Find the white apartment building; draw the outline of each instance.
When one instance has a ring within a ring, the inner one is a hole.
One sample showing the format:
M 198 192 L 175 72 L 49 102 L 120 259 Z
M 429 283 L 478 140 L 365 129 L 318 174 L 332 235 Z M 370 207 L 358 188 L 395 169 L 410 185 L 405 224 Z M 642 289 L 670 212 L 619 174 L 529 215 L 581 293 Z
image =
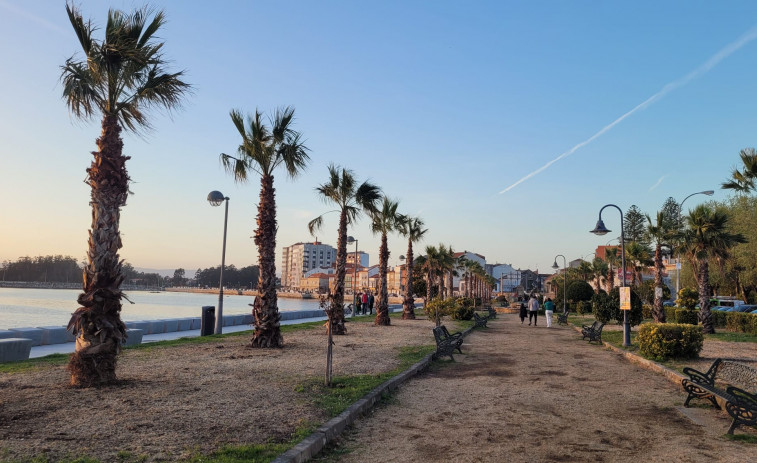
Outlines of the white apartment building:
M 329 245 L 317 242 L 303 243 L 301 242 L 282 249 L 282 263 L 281 288 L 299 291 L 301 288 L 301 280 L 305 274 L 314 269 L 331 267 L 336 259 L 336 249 Z
M 457 252 L 453 254 L 454 259 L 459 259 L 463 257 L 468 260 L 478 262 L 482 268 L 486 269 L 486 261 L 485 257 L 481 255 L 476 253 L 471 252 L 467 251 L 461 252 Z M 458 266 L 457 270 L 458 276 L 453 277 L 453 287 L 457 288 L 461 295 L 465 291 L 464 284 L 464 279 L 462 276 L 464 272 L 462 268 Z
M 357 251 L 357 261 L 359 267 L 369 267 L 369 254 L 362 251 Z M 356 256 L 354 251 L 347 249 L 346 262 L 348 264 L 352 264 L 355 260 Z

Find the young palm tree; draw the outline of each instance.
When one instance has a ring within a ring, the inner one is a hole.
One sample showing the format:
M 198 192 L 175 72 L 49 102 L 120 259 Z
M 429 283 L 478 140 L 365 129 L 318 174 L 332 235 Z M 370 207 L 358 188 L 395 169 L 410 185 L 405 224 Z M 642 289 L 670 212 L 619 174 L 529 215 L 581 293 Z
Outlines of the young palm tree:
M 412 278 L 414 261 L 413 254 L 413 243 L 420 241 L 428 230 L 423 228 L 424 224 L 420 218 L 403 216 L 398 224 L 400 233 L 404 236 L 408 238 L 408 247 L 406 257 L 405 292 L 403 300 L 403 319 L 415 319 L 415 315 L 414 310 L 415 308 L 412 283 Z
M 722 255 L 738 243 L 746 243 L 746 238 L 740 233 L 729 233 L 727 225 L 729 218 L 725 211 L 711 208 L 706 205 L 698 205 L 686 218 L 687 228 L 683 231 L 682 242 L 682 252 L 688 259 L 694 269 L 699 291 L 700 307 L 699 319 L 703 326 L 703 333 L 708 334 L 715 333 L 710 306 L 711 291 L 709 279 L 709 258 Z
M 605 251 L 605 260 L 608 266 L 607 283 L 607 291 L 609 292 L 614 286 L 614 279 L 616 270 L 618 267 L 618 265 L 621 261 L 619 254 L 618 253 L 620 248 L 615 247 L 611 248 L 607 248 Z
M 259 175 L 261 184 L 258 204 L 257 225 L 254 236 L 254 241 L 258 248 L 259 264 L 259 276 L 258 291 L 260 296 L 256 298 L 253 310 L 255 329 L 251 343 L 252 347 L 268 348 L 281 347 L 283 343 L 280 327 L 280 316 L 277 305 L 275 256 L 277 228 L 275 194 L 273 174 L 277 167 L 283 165 L 289 178 L 295 178 L 305 170 L 309 158 L 300 133 L 292 129 L 294 117 L 294 107 L 278 108 L 269 120 L 270 128 L 265 122 L 261 113 L 256 110 L 255 115 L 247 118 L 247 127 L 241 111 L 233 110 L 229 113 L 232 121 L 242 138 L 242 142 L 237 149 L 237 157 L 221 153 L 220 159 L 227 172 L 233 175 L 236 182 L 246 182 L 253 173 Z
M 656 224 L 653 224 L 649 215 L 645 215 L 648 223 L 647 233 L 655 245 L 654 263 L 655 271 L 655 288 L 662 290 L 663 280 L 662 276 L 664 268 L 662 257 L 662 246 L 666 244 L 675 233 L 676 227 L 675 221 L 661 211 L 657 211 Z M 654 321 L 658 323 L 665 323 L 666 319 L 663 304 L 662 295 L 658 296 L 655 290 L 654 304 L 652 313 Z
M 376 205 L 381 197 L 381 192 L 380 188 L 366 181 L 358 185 L 353 171 L 332 164 L 328 167 L 329 177 L 328 182 L 316 187 L 316 191 L 324 202 L 333 204 L 337 206 L 336 212 L 340 214 L 338 229 L 336 265 L 336 278 L 332 309 L 332 334 L 346 334 L 343 305 L 344 301 L 344 287 L 346 262 L 347 228 L 357 220 L 361 213 L 371 213 L 376 210 Z M 322 227 L 323 217 L 327 212 L 309 222 L 308 227 L 311 234 Z
M 601 288 L 601 284 L 603 280 L 607 281 L 608 275 L 609 267 L 606 261 L 598 257 L 595 257 L 591 264 L 596 286 L 597 294 Z
M 377 312 L 375 324 L 385 326 L 390 325 L 388 302 L 387 272 L 389 253 L 387 239 L 387 234 L 397 229 L 398 213 L 397 214 L 398 202 L 384 197 L 381 208 L 371 213 L 372 221 L 371 229 L 374 234 L 380 234 L 381 238 L 381 242 L 379 252 L 379 282 L 377 302 Z
M 652 259 L 650 258 L 649 251 L 646 246 L 638 242 L 634 241 L 629 243 L 625 246 L 626 256 L 626 262 L 631 264 L 632 278 L 631 285 L 637 285 L 637 278 L 639 286 L 641 283 L 643 270 L 653 263 Z
M 125 326 L 120 317 L 122 293 L 120 287 L 124 277 L 118 252 L 122 245 L 119 229 L 121 208 L 126 204 L 130 180 L 125 165 L 129 157 L 122 154 L 123 144 L 120 133 L 124 129 L 134 132 L 150 127 L 145 111 L 156 106 L 170 110 L 178 107 L 191 86 L 182 80 L 184 72 L 168 73 L 165 68 L 167 61 L 161 52 L 164 43 L 155 41 L 155 34 L 165 22 L 164 12 L 159 11 L 150 18 L 150 11 L 143 8 L 130 14 L 110 9 L 103 39 L 99 41 L 92 37 L 97 27 L 90 21 L 84 21 L 80 10 L 67 3 L 67 14 L 84 52 L 84 59 L 69 58 L 62 68 L 63 96 L 70 111 L 76 118 L 87 119 L 100 113 L 102 132 L 97 141 L 98 150 L 93 152 L 94 160 L 88 169 L 86 182 L 91 188 L 92 223 L 88 241 L 89 247 L 83 277 L 83 292 L 78 298 L 79 307 L 72 316 L 68 326 L 77 336 L 76 350 L 69 362 L 68 368 L 72 375 L 71 384 L 78 386 L 94 386 L 115 382 L 117 357 L 125 336 Z

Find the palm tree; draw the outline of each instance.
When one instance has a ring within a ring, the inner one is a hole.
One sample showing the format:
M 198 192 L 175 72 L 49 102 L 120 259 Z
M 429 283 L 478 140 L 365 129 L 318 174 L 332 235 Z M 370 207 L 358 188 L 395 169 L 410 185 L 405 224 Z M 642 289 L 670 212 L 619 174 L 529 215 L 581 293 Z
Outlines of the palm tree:
M 740 233 L 733 234 L 728 231 L 728 223 L 729 217 L 725 211 L 711 208 L 706 205 L 698 205 L 686 218 L 687 228 L 683 231 L 682 242 L 682 251 L 694 268 L 699 291 L 700 307 L 699 319 L 703 326 L 703 333 L 708 334 L 715 333 L 709 299 L 711 294 L 709 278 L 709 258 L 721 256 L 738 243 L 746 243 L 746 238 Z
M 745 148 L 740 151 L 740 156 L 743 166 L 743 170 L 734 169 L 732 172 L 732 179 L 722 183 L 722 189 L 732 189 L 739 193 L 747 193 L 755 190 L 755 180 L 757 180 L 757 151 L 753 148 Z
M 426 300 L 424 301 L 424 305 L 431 301 L 433 292 L 432 291 L 433 283 L 436 279 L 438 264 L 438 256 L 439 252 L 435 246 L 430 245 L 425 247 L 425 255 L 418 258 L 416 263 L 418 264 L 425 274 L 426 280 Z
M 408 238 L 408 247 L 406 257 L 405 292 L 403 300 L 403 319 L 415 319 L 415 308 L 412 283 L 412 277 L 414 261 L 413 254 L 413 243 L 420 241 L 428 230 L 423 228 L 424 224 L 420 218 L 414 217 L 402 216 L 400 221 L 398 222 L 400 234 Z
M 632 269 L 632 285 L 637 285 L 637 277 L 639 286 L 641 283 L 643 270 L 653 263 L 652 259 L 650 258 L 649 251 L 643 244 L 635 241 L 629 243 L 625 246 L 626 256 L 626 262 L 631 264 Z
M 456 262 L 454 256 L 454 252 L 451 246 L 446 246 L 440 243 L 438 248 L 439 250 L 439 267 L 440 273 L 439 277 L 440 279 L 439 284 L 440 294 L 445 298 L 452 297 L 452 280 Z
M 593 278 L 594 273 L 592 265 L 588 262 L 582 260 L 577 268 L 577 272 L 582 280 L 587 282 Z
M 101 115 L 101 134 L 97 141 L 98 150 L 92 153 L 95 159 L 87 170 L 86 182 L 91 188 L 92 223 L 88 243 L 89 247 L 83 277 L 83 292 L 78 297 L 79 307 L 70 318 L 69 327 L 78 337 L 75 351 L 68 364 L 72 384 L 78 386 L 95 386 L 115 382 L 117 357 L 126 334 L 126 328 L 120 317 L 122 293 L 120 288 L 124 275 L 118 251 L 122 246 L 119 229 L 121 208 L 127 203 L 130 179 L 125 165 L 129 157 L 122 154 L 123 142 L 120 134 L 123 129 L 133 132 L 151 128 L 145 110 L 155 107 L 171 110 L 179 107 L 182 99 L 190 90 L 190 86 L 182 80 L 184 72 L 168 73 L 165 68 L 167 61 L 162 53 L 163 42 L 157 43 L 154 36 L 165 22 L 164 12 L 159 11 L 150 18 L 150 11 L 144 7 L 129 14 L 116 10 L 109 10 L 104 40 L 99 41 L 91 37 L 97 27 L 89 20 L 85 22 L 79 9 L 67 3 L 66 10 L 84 53 L 84 59 L 70 57 L 62 67 L 63 96 L 70 111 L 76 118 L 89 119 L 96 113 Z
M 371 229 L 374 234 L 380 234 L 381 238 L 381 242 L 379 252 L 379 282 L 375 325 L 387 326 L 390 325 L 388 302 L 387 274 L 388 260 L 390 253 L 388 249 L 387 234 L 397 229 L 399 215 L 397 212 L 398 202 L 384 197 L 381 208 L 371 213 L 372 219 Z
M 607 283 L 607 291 L 609 292 L 614 286 L 615 269 L 617 269 L 618 265 L 621 261 L 620 257 L 618 254 L 619 249 L 616 247 L 611 248 L 605 248 L 605 260 L 608 264 Z
M 591 264 L 596 286 L 597 294 L 601 288 L 601 284 L 602 280 L 607 280 L 609 268 L 608 263 L 599 257 L 595 257 Z
M 256 298 L 253 307 L 255 331 L 250 346 L 265 348 L 281 347 L 283 343 L 280 327 L 280 316 L 277 305 L 275 256 L 277 228 L 275 194 L 273 174 L 277 167 L 283 165 L 289 178 L 294 178 L 304 171 L 308 162 L 307 147 L 303 144 L 301 134 L 291 128 L 294 118 L 294 107 L 279 108 L 269 120 L 270 128 L 263 120 L 262 115 L 257 109 L 254 116 L 248 117 L 246 127 L 244 117 L 239 110 L 231 110 L 230 115 L 232 121 L 243 140 L 237 150 L 237 157 L 221 153 L 220 159 L 227 172 L 233 175 L 236 182 L 246 182 L 253 173 L 260 175 L 260 189 L 257 219 L 257 227 L 254 234 L 254 241 L 258 248 L 259 264 L 259 274 L 258 291 L 260 296 Z
M 353 171 L 333 165 L 328 166 L 329 177 L 327 182 L 315 188 L 323 202 L 335 204 L 340 215 L 338 229 L 336 265 L 336 278 L 332 308 L 332 334 L 346 334 L 343 305 L 344 301 L 344 288 L 346 260 L 347 228 L 357 220 L 361 213 L 370 213 L 376 210 L 376 204 L 382 195 L 379 187 L 366 181 L 358 185 Z M 308 227 L 311 234 L 322 227 L 324 214 L 335 211 L 329 211 L 309 222 Z M 353 282 L 353 292 L 356 287 L 356 282 Z
M 655 245 L 654 263 L 655 271 L 655 288 L 660 288 L 659 295 L 657 289 L 655 292 L 654 304 L 652 313 L 654 321 L 658 323 L 665 323 L 666 319 L 663 307 L 663 302 L 661 293 L 663 282 L 662 274 L 664 269 L 662 257 L 662 247 L 675 233 L 677 224 L 675 218 L 672 219 L 662 211 L 657 211 L 656 224 L 653 224 L 649 215 L 646 215 L 648 224 L 647 229 L 647 234 L 651 238 Z

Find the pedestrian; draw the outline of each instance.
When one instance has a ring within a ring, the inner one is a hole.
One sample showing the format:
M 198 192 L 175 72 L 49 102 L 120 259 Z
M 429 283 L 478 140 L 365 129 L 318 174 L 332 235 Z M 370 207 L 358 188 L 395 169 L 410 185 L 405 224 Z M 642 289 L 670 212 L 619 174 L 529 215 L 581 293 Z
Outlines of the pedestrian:
M 362 314 L 362 295 L 359 293 L 358 292 L 356 299 L 355 310 L 356 308 L 355 314 Z
M 521 324 L 523 324 L 525 319 L 527 316 L 527 305 L 525 301 L 520 297 L 518 297 L 518 301 L 520 302 L 520 314 Z
M 369 306 L 370 314 L 374 313 L 373 312 L 375 298 L 372 292 L 369 292 L 368 302 Z
M 545 313 L 547 325 L 549 329 L 552 325 L 552 318 L 555 306 L 551 299 L 552 298 L 547 298 L 546 302 L 544 304 Z
M 363 292 L 362 295 L 362 300 L 363 312 L 365 315 L 365 313 L 368 309 L 368 296 L 367 292 Z
M 529 327 L 531 324 L 533 318 L 533 325 L 537 327 L 537 320 L 538 316 L 539 304 L 538 300 L 534 294 L 532 294 L 528 302 L 529 316 Z

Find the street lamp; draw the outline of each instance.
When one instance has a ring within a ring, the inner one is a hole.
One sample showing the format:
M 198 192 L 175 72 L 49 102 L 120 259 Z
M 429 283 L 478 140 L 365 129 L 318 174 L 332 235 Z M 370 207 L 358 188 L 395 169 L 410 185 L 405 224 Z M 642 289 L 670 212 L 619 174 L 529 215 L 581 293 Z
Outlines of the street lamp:
M 621 261 L 623 277 L 623 287 L 626 287 L 626 276 L 625 253 L 625 243 L 623 219 L 623 211 L 617 206 L 613 204 L 609 204 L 604 206 L 600 209 L 598 221 L 594 229 L 589 232 L 602 236 L 612 231 L 606 228 L 601 218 L 602 211 L 607 207 L 614 207 L 620 212 L 621 226 Z M 630 337 L 630 324 L 628 316 L 628 310 L 623 310 L 624 318 L 624 333 L 623 346 L 631 346 Z
M 699 194 L 703 194 L 708 196 L 712 196 L 715 192 L 712 190 L 703 191 L 691 194 L 684 198 L 681 202 L 678 209 L 678 223 L 680 228 L 681 224 L 681 218 L 682 208 L 685 201 L 690 197 Z M 680 279 L 680 253 L 678 253 L 676 260 L 676 301 L 678 297 Z
M 354 318 L 357 307 L 357 293 L 356 289 L 357 285 L 357 271 L 358 249 L 358 240 L 351 236 L 347 236 L 347 243 L 349 244 L 353 242 L 355 243 L 355 256 L 353 264 L 354 271 L 352 284 L 353 296 L 353 305 L 352 316 Z
M 557 270 L 559 267 L 556 261 L 557 257 L 562 257 L 564 261 L 563 269 L 564 271 L 564 286 L 563 309 L 563 314 L 567 313 L 566 305 L 567 291 L 567 280 L 566 259 L 564 255 L 559 254 L 555 256 L 554 262 L 552 268 Z
M 218 310 L 216 316 L 214 334 L 222 334 L 223 320 L 223 273 L 225 265 L 226 233 L 227 235 L 228 204 L 229 198 L 224 196 L 220 191 L 212 191 L 209 194 L 207 199 L 212 206 L 220 206 L 225 200 L 225 209 L 224 228 L 222 254 L 222 261 L 220 271 L 219 294 Z

